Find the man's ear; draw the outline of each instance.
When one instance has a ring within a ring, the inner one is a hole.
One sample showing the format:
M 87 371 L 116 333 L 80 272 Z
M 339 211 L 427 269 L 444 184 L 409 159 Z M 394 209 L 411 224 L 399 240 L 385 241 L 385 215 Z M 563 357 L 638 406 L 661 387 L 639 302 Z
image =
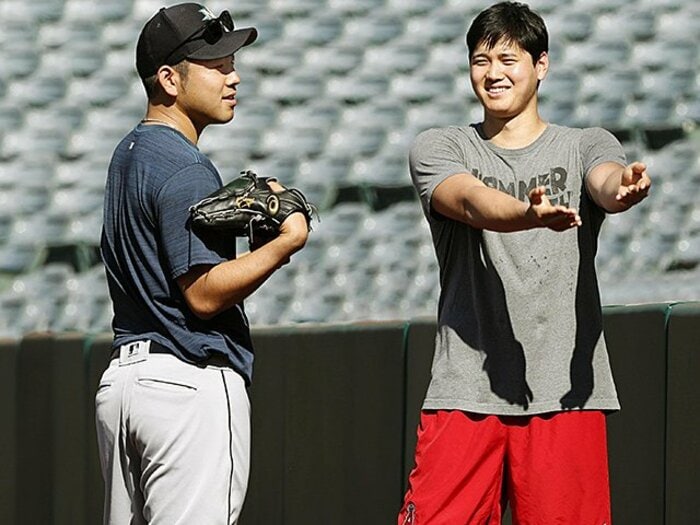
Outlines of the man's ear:
M 546 76 L 548 71 L 549 63 L 549 58 L 547 52 L 542 52 L 535 65 L 538 80 L 543 80 Z
M 180 82 L 180 77 L 178 72 L 172 67 L 167 65 L 163 65 L 158 70 L 156 74 L 158 83 L 160 86 L 163 92 L 170 96 L 175 97 L 178 93 Z

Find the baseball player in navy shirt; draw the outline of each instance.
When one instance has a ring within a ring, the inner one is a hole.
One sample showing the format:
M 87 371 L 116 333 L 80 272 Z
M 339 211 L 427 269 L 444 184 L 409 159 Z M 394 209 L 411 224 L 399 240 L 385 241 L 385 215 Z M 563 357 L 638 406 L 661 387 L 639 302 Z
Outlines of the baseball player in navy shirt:
M 136 65 L 148 96 L 146 117 L 118 144 L 110 164 L 106 188 L 101 248 L 114 310 L 114 350 L 96 395 L 96 417 L 101 464 L 106 485 L 104 523 L 114 525 L 138 524 L 163 525 L 230 525 L 236 523 L 244 500 L 249 474 L 250 410 L 246 387 L 251 383 L 253 354 L 248 322 L 241 303 L 304 246 L 308 233 L 305 216 L 294 213 L 283 223 L 278 237 L 248 253 L 236 255 L 234 241 L 190 229 L 188 208 L 223 184 L 215 167 L 196 146 L 206 126 L 229 122 L 235 115 L 240 78 L 234 66 L 234 53 L 257 39 L 256 28 L 236 29 L 227 10 L 217 16 L 201 5 L 188 3 L 161 9 L 145 25 L 138 40 Z

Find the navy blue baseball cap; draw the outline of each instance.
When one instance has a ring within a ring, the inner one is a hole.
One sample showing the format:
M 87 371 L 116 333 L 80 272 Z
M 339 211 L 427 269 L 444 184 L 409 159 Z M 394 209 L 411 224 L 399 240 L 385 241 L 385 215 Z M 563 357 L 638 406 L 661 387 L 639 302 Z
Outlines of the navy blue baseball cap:
M 239 49 L 255 41 L 258 34 L 256 29 L 252 27 L 236 29 L 232 18 L 228 11 L 224 11 L 217 17 L 208 8 L 196 3 L 184 3 L 161 9 L 144 25 L 138 40 L 136 50 L 136 62 L 137 70 L 141 78 L 145 79 L 155 74 L 162 65 L 174 65 L 187 58 L 204 60 L 221 58 L 232 55 Z

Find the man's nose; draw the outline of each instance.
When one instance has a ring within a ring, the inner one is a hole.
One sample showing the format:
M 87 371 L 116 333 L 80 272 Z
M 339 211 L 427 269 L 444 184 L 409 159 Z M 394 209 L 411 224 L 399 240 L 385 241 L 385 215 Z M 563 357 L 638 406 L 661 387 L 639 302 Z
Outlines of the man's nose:
M 227 76 L 226 83 L 227 81 L 227 85 L 233 86 L 238 85 L 241 81 L 240 74 L 236 71 L 238 70 L 233 69 Z
M 489 66 L 486 72 L 487 79 L 496 79 L 500 78 L 502 74 L 502 70 L 500 65 L 498 61 L 492 61 Z

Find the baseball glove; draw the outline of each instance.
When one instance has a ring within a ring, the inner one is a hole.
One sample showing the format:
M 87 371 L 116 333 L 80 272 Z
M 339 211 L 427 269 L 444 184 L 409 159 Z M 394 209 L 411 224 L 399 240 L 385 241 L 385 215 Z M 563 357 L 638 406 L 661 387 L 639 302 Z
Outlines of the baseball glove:
M 237 178 L 189 208 L 193 227 L 228 231 L 239 237 L 247 237 L 252 244 L 257 239 L 270 239 L 277 236 L 281 225 L 288 216 L 296 212 L 301 212 L 306 217 L 309 230 L 311 230 L 311 220 L 317 213 L 315 207 L 309 203 L 301 191 L 295 188 L 291 188 L 276 192 L 269 186 L 268 182 L 277 180 L 273 178 L 259 177 L 252 171 L 248 170 Z

